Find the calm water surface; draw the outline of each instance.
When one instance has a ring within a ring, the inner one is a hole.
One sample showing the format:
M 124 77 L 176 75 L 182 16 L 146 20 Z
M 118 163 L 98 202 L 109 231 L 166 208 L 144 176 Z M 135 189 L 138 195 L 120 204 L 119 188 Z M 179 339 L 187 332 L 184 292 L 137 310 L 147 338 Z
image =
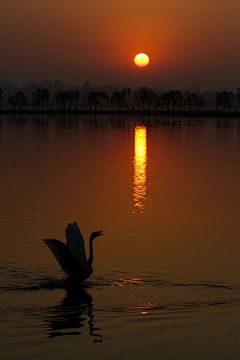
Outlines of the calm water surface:
M 145 117 L 147 118 L 99 116 L 28 116 L 23 117 L 2 116 L 0 124 L 1 161 L 1 351 L 4 359 L 114 359 L 240 359 L 240 244 L 240 119 Z M 72 294 L 61 288 L 62 271 L 42 239 L 55 238 L 63 241 L 66 224 L 77 221 L 85 239 L 87 252 L 90 232 L 103 230 L 104 236 L 94 241 L 94 273 L 82 287 Z

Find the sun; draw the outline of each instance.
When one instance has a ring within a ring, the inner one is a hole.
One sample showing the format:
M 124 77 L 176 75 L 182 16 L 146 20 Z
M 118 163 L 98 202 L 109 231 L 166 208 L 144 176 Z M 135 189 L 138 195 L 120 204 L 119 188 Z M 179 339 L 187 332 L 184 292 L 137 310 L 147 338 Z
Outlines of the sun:
M 136 55 L 134 59 L 135 64 L 139 67 L 144 67 L 148 65 L 149 63 L 149 58 L 147 54 L 143 53 L 140 53 Z

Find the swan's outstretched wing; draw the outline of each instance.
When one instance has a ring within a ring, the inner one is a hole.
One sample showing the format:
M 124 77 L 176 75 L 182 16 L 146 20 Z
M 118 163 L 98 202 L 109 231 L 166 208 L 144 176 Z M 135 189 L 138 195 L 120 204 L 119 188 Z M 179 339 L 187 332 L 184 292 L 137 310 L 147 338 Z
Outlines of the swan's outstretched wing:
M 49 248 L 52 252 L 58 262 L 65 273 L 69 276 L 75 276 L 79 274 L 80 275 L 86 272 L 86 270 L 82 264 L 81 264 L 73 253 L 68 247 L 67 245 L 60 241 L 55 239 L 44 239 L 43 241 Z
M 80 262 L 84 265 L 88 264 L 87 263 L 87 260 L 85 251 L 84 240 L 81 233 L 79 228 L 76 222 L 68 224 L 68 225 L 66 229 L 66 233 L 67 245 L 76 256 Z

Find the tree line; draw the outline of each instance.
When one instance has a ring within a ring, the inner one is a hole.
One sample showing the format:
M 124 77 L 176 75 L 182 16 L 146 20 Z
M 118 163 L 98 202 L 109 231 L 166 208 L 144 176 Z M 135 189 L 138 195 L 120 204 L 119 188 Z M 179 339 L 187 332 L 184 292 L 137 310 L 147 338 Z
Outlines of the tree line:
M 131 89 L 127 87 L 119 91 L 114 91 L 110 99 L 106 92 L 83 90 L 81 93 L 81 99 L 79 90 L 59 90 L 56 92 L 51 104 L 48 103 L 50 96 L 49 90 L 45 88 L 39 88 L 32 92 L 32 101 L 30 102 L 26 97 L 23 91 L 19 91 L 8 98 L 8 103 L 14 111 L 17 110 L 23 110 L 30 105 L 34 107 L 34 109 L 43 111 L 44 105 L 48 104 L 49 109 L 56 109 L 64 111 L 73 109 L 77 110 L 79 105 L 85 110 L 87 109 L 96 111 L 100 104 L 102 105 L 108 103 L 119 111 L 126 105 L 126 99 L 131 95 Z M 151 110 L 153 106 L 155 110 L 164 110 L 171 111 L 180 110 L 183 106 L 187 106 L 189 111 L 201 111 L 205 104 L 204 99 L 196 93 L 188 92 L 183 95 L 180 90 L 170 90 L 159 95 L 152 89 L 147 86 L 142 86 L 133 92 L 133 100 L 139 110 Z M 217 93 L 215 100 L 216 106 L 216 111 L 221 110 L 223 111 L 230 110 L 234 96 L 233 92 L 223 91 Z M 238 87 L 235 100 L 240 106 L 240 88 Z M 0 104 L 2 103 L 3 97 L 3 92 L 0 88 Z

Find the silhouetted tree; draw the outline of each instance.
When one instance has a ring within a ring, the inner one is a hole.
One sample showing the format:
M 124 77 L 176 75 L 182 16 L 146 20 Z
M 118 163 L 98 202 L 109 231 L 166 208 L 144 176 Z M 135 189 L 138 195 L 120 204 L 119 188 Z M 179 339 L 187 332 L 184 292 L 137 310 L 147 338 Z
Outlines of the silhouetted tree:
M 141 87 L 137 90 L 135 90 L 134 95 L 134 102 L 136 102 L 139 110 L 140 110 L 140 107 L 143 111 L 145 101 L 146 101 L 144 89 L 145 89 L 145 87 Z
M 32 95 L 32 105 L 38 109 L 39 110 L 40 110 L 41 100 L 41 89 L 35 89 L 37 90 L 33 92 Z
M 144 109 L 144 105 L 146 102 L 148 106 L 148 110 L 149 110 L 152 103 L 156 97 L 157 96 L 155 92 L 150 88 L 147 87 L 149 86 L 144 86 L 142 87 L 141 87 L 137 90 L 134 93 L 134 100 L 137 104 L 139 110 L 140 109 L 140 105 L 142 110 Z
M 129 89 L 131 88 L 125 88 L 121 91 L 116 91 L 113 93 L 111 98 L 110 101 L 111 104 L 117 104 L 118 108 L 118 110 L 122 109 L 122 104 L 125 104 L 126 99 L 126 95 L 130 95 L 131 90 Z
M 11 106 L 12 105 L 14 110 L 16 110 L 17 105 L 19 110 L 20 110 L 25 108 L 28 104 L 27 98 L 26 97 L 24 93 L 25 92 L 18 91 L 18 92 L 14 94 L 15 95 L 9 97 L 8 102 Z
M 90 91 L 89 89 L 85 89 L 82 91 L 81 98 L 81 105 L 84 110 L 85 110 L 89 102 L 89 97 Z
M 180 91 L 176 90 L 172 90 L 166 93 L 162 94 L 160 99 L 161 99 L 162 104 L 167 106 L 167 111 L 171 110 L 170 109 L 170 103 L 172 103 L 172 110 L 174 110 L 176 106 L 177 108 L 177 109 L 182 106 L 183 100 L 182 94 Z
M 161 107 L 162 111 L 163 110 L 164 104 L 162 97 L 156 94 L 156 96 L 154 100 L 155 100 L 154 104 L 155 110 L 156 112 L 157 108 Z
M 75 90 L 71 89 L 73 90 L 69 90 L 67 91 L 68 95 L 69 107 L 69 111 L 71 108 L 71 106 L 73 101 L 77 101 L 79 98 L 79 91 Z
M 17 104 L 17 99 L 16 94 L 11 96 L 8 98 L 8 103 L 12 106 L 14 111 L 16 110 Z
M 182 105 L 183 101 L 183 99 L 181 91 L 176 90 L 172 90 L 169 95 L 170 95 L 171 100 L 172 104 L 172 110 L 175 110 L 175 107 L 177 107 L 177 111 Z
M 140 109 L 140 105 L 141 101 L 140 94 L 140 90 L 138 89 L 139 90 L 135 90 L 134 93 L 134 102 L 136 102 L 138 109 L 139 111 Z M 143 107 L 144 101 L 143 103 L 142 101 L 142 109 Z
M 1 107 L 3 99 L 2 94 L 3 96 L 3 92 L 1 88 L 0 89 L 0 107 Z
M 146 102 L 148 107 L 148 111 L 149 111 L 152 104 L 154 102 L 156 103 L 158 101 L 158 97 L 156 93 L 150 88 L 147 88 L 146 86 L 145 91 L 146 93 L 145 94 Z
M 201 109 L 205 104 L 205 102 L 203 98 L 202 97 L 198 97 L 196 94 L 196 97 L 194 101 L 194 110 L 197 109 L 199 111 L 201 111 Z
M 94 106 L 94 110 L 96 111 L 97 107 L 101 102 L 101 101 L 105 100 L 108 101 L 108 95 L 104 92 L 100 92 L 94 91 L 96 92 L 90 92 L 89 94 L 88 101 L 89 99 L 90 109 L 91 111 L 91 105 L 93 102 Z
M 229 112 L 231 105 L 231 100 L 234 100 L 234 97 L 233 92 L 224 92 L 223 103 L 223 108 L 225 111 L 225 108 L 227 108 Z
M 39 111 L 40 107 L 40 105 L 42 110 L 43 110 L 44 102 L 49 100 L 50 97 L 49 90 L 45 88 L 39 88 L 32 94 L 33 98 L 32 105 L 38 108 Z
M 42 97 L 41 101 L 42 105 L 42 109 L 43 111 L 44 102 L 49 100 L 50 97 L 49 90 L 45 88 L 40 89 L 42 90 Z
M 222 94 L 220 93 L 218 93 L 215 100 L 217 105 L 216 111 L 218 111 L 220 104 L 221 106 L 222 100 Z
M 65 111 L 66 105 L 66 103 L 69 99 L 69 95 L 67 91 L 62 91 L 60 88 L 60 90 L 56 92 L 55 96 L 56 100 L 56 104 L 58 108 L 64 111 Z
M 160 99 L 163 105 L 163 106 L 167 106 L 167 111 L 169 111 L 170 104 L 171 100 L 171 97 L 170 92 L 169 92 L 162 94 Z
M 237 91 L 236 97 L 237 107 L 239 102 L 240 105 L 240 88 L 238 88 Z
M 223 111 L 225 111 L 226 107 L 229 110 L 231 106 L 231 100 L 235 99 L 234 98 L 234 96 L 232 92 L 223 91 L 219 93 L 218 93 L 216 97 L 217 109 L 216 108 L 217 112 L 220 105 L 224 106 L 222 107 Z
M 187 95 L 184 101 L 185 103 L 189 105 L 189 111 L 191 111 L 193 107 L 193 106 L 197 99 L 197 95 L 198 94 L 194 93 L 187 92 Z

